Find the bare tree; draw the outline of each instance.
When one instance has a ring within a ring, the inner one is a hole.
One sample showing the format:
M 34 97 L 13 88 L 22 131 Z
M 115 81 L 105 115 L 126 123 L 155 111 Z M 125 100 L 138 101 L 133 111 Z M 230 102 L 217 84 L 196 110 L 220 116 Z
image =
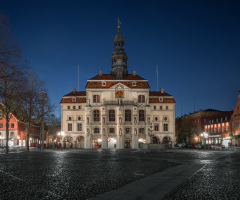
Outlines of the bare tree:
M 6 120 L 6 155 L 9 151 L 8 147 L 9 133 L 9 122 L 11 118 L 13 113 L 17 110 L 17 102 L 19 101 L 21 94 L 20 92 L 23 87 L 23 82 L 25 75 L 25 71 L 26 67 L 24 62 L 22 61 L 21 52 L 19 45 L 15 42 L 11 33 L 11 29 L 9 23 L 9 17 L 2 12 L 0 12 L 0 102 L 1 100 L 0 108 L 2 115 Z
M 27 124 L 28 129 L 27 130 L 27 141 L 29 141 L 30 133 L 30 128 L 32 124 L 36 124 L 37 122 L 37 117 L 38 111 L 41 105 L 42 104 L 38 101 L 41 97 L 41 93 L 40 91 L 44 89 L 45 82 L 39 79 L 39 77 L 35 74 L 33 69 L 31 68 L 30 68 L 27 74 L 27 78 L 25 81 L 24 87 L 22 90 L 21 106 L 21 110 L 19 111 L 21 116 Z M 29 151 L 29 142 L 27 142 L 27 151 Z

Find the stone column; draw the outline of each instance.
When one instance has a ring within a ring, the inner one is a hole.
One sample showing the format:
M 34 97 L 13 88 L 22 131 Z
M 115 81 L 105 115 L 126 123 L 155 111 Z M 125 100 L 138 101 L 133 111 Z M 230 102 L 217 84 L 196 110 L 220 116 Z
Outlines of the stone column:
M 137 127 L 135 127 L 133 131 L 132 140 L 132 149 L 138 149 L 139 148 L 138 145 L 138 140 Z
M 122 105 L 118 105 L 116 114 L 117 130 L 117 144 L 116 148 L 119 149 L 123 149 L 124 147 L 124 132 L 123 127 L 124 129 L 123 122 L 123 109 Z
M 101 136 L 102 141 L 102 145 L 101 148 L 104 149 L 108 149 L 108 138 L 106 133 L 106 129 L 104 127 L 102 130 L 102 136 L 101 134 L 102 138 Z

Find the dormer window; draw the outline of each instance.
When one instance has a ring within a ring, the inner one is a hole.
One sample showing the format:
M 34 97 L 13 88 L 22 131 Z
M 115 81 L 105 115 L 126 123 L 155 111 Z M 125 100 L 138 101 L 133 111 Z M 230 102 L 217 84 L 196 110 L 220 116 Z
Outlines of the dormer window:
M 76 97 L 73 97 L 72 100 L 72 102 L 76 102 Z
M 106 86 L 106 82 L 102 82 L 102 86 Z
M 132 86 L 136 86 L 136 82 L 132 82 Z
M 163 98 L 161 96 L 159 99 L 159 102 L 163 102 Z

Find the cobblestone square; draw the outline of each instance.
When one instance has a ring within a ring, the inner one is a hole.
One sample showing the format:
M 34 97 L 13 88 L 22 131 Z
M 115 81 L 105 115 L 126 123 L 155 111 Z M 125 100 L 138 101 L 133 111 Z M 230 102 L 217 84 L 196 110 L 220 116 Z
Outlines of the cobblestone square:
M 99 149 L 89 150 L 77 150 L 73 149 L 60 151 L 59 149 L 52 150 L 48 149 L 41 152 L 34 148 L 28 153 L 23 149 L 11 149 L 9 156 L 4 154 L 4 150 L 0 150 L 0 199 L 86 199 L 96 197 L 110 191 L 121 191 L 119 189 L 127 185 L 137 183 L 140 178 L 143 183 L 145 179 L 151 180 L 156 173 L 160 173 L 182 165 L 187 166 L 194 163 L 201 163 L 203 167 L 197 171 L 185 181 L 176 180 L 170 193 L 164 195 L 163 199 L 183 199 L 192 198 L 205 199 L 205 197 L 212 199 L 216 195 L 225 199 L 229 194 L 224 192 L 228 187 L 233 199 L 240 193 L 232 192 L 238 188 L 239 166 L 239 152 L 227 152 L 195 150 L 170 150 L 167 152 L 139 152 L 131 150 L 103 150 Z M 157 184 L 159 179 L 151 181 Z M 173 170 L 172 175 L 179 174 Z M 220 183 L 219 187 L 215 186 Z M 134 192 L 134 184 L 132 187 Z

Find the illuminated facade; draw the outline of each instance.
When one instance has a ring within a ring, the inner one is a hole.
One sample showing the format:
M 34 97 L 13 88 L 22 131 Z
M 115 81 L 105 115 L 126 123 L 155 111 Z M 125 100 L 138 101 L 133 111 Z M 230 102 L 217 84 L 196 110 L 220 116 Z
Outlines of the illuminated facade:
M 122 149 L 126 148 L 139 149 L 139 143 L 144 142 L 150 143 L 150 137 L 149 135 L 152 131 L 154 143 L 170 142 L 174 143 L 175 131 L 175 102 L 172 95 L 168 95 L 162 87 L 160 92 L 151 92 L 148 80 L 137 75 L 135 70 L 132 75 L 128 73 L 127 64 L 128 57 L 124 51 L 124 39 L 119 28 L 114 40 L 114 51 L 111 57 L 111 74 L 102 74 L 102 70 L 99 70 L 99 74 L 92 78 L 87 80 L 86 91 L 79 92 L 74 90 L 68 94 L 63 96 L 61 102 L 61 129 L 65 134 L 62 145 L 67 148 L 88 148 L 100 147 L 105 149 L 112 148 Z

